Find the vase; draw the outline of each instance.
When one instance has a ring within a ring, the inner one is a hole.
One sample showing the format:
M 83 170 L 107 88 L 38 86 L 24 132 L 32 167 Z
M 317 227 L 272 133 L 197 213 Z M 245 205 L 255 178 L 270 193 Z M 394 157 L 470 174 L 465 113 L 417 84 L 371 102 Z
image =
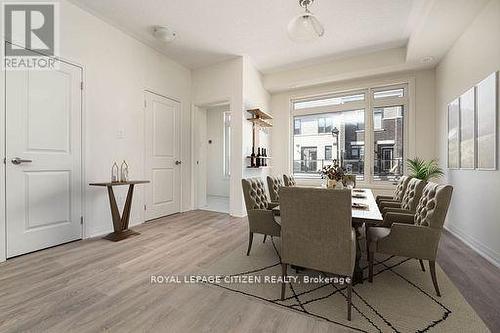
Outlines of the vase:
M 327 184 L 327 188 L 335 188 L 337 184 L 337 181 L 332 179 L 328 179 Z
M 344 186 L 342 181 L 338 181 L 336 184 L 335 189 L 344 189 Z

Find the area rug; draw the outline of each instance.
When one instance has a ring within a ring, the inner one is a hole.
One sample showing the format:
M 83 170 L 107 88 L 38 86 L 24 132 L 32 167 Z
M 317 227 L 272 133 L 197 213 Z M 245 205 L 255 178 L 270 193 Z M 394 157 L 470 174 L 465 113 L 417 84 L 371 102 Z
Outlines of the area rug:
M 246 244 L 217 260 L 204 273 L 232 278 L 218 281 L 208 281 L 207 285 L 223 288 L 239 294 L 243 297 L 249 297 L 274 304 L 296 312 L 300 315 L 307 315 L 362 332 L 489 332 L 484 323 L 469 305 L 439 266 L 436 267 L 439 285 L 443 296 L 436 297 L 428 269 L 423 273 L 417 260 L 390 256 L 377 256 L 373 283 L 368 283 L 366 262 L 363 263 L 365 282 L 354 286 L 352 295 L 353 305 L 352 320 L 347 322 L 346 285 L 322 282 L 319 278 L 328 276 L 323 273 L 306 270 L 297 272 L 290 268 L 288 274 L 297 278 L 297 282 L 288 284 L 286 291 L 286 299 L 280 300 L 281 283 L 273 283 L 281 276 L 280 241 L 276 238 L 265 243 L 255 242 L 250 255 L 246 257 Z M 311 283 L 312 278 L 318 278 Z

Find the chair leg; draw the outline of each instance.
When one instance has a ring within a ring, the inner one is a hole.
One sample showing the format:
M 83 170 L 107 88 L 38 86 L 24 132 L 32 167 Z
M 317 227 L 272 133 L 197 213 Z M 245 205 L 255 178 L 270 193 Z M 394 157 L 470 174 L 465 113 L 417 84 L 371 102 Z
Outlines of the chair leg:
M 264 235 L 263 242 L 264 243 L 265 243 L 267 236 L 268 235 Z
M 371 284 L 373 281 L 373 275 L 374 257 L 374 253 L 370 251 L 368 253 L 368 262 L 369 262 L 368 266 L 369 266 L 368 280 Z
M 438 297 L 441 297 L 441 295 L 437 281 L 436 273 L 435 268 L 435 261 L 429 261 L 429 266 L 432 280 L 436 293 Z
M 248 245 L 247 256 L 249 256 L 252 245 L 253 239 L 253 232 L 250 232 L 249 235 L 249 241 Z
M 352 279 L 351 277 L 351 282 L 348 283 L 347 290 L 347 300 L 348 304 L 347 313 L 347 317 L 348 321 L 351 321 L 351 317 L 352 299 Z
M 369 247 L 370 243 L 369 234 L 369 228 L 366 223 L 365 226 L 365 239 L 366 247 L 367 261 L 369 261 Z
M 286 286 L 285 282 L 284 282 L 287 275 L 287 264 L 283 263 L 282 264 L 282 279 L 283 279 L 282 283 L 281 296 L 281 300 L 284 300 L 285 296 L 285 290 Z
M 419 259 L 419 261 L 421 268 L 422 271 L 425 272 L 425 268 L 423 260 Z

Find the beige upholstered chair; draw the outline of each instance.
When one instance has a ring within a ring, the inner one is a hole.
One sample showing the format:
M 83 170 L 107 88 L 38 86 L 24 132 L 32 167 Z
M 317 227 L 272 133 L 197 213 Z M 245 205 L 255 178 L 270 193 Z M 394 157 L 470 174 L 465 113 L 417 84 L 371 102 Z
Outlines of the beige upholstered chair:
M 283 277 L 287 276 L 287 268 L 289 264 L 316 270 L 321 272 L 330 273 L 349 278 L 347 285 L 348 320 L 351 316 L 351 295 L 352 289 L 351 280 L 353 275 L 356 253 L 356 235 L 352 227 L 351 196 L 350 190 L 340 190 L 296 187 L 283 187 L 280 191 L 280 206 L 282 223 L 281 250 L 281 257 Z M 285 295 L 285 284 L 282 285 L 281 300 Z
M 384 215 L 389 212 L 406 213 L 414 213 L 421 196 L 426 183 L 425 181 L 420 180 L 416 178 L 409 179 L 409 181 L 401 202 L 383 201 L 379 201 L 379 208 L 383 216 Z
M 384 201 L 401 202 L 402 200 L 408 184 L 411 178 L 412 177 L 406 176 L 401 176 L 398 182 L 395 190 L 393 195 L 391 196 L 377 196 L 376 199 L 377 204 L 378 204 L 382 201 Z
M 415 214 L 410 214 L 388 213 L 384 218 L 383 227 L 373 227 L 368 230 L 369 252 L 369 282 L 373 282 L 373 272 L 374 254 L 379 253 L 414 258 L 421 260 L 428 260 L 432 280 L 437 295 L 441 296 L 436 277 L 435 268 L 435 262 L 440 238 L 443 226 L 452 195 L 453 188 L 449 185 L 440 185 L 433 183 L 428 183 L 425 187 L 423 194 L 420 200 Z
M 292 175 L 283 175 L 284 185 L 285 186 L 289 187 L 290 186 L 296 186 L 296 182 L 294 176 Z
M 283 181 L 280 177 L 275 177 L 267 176 L 267 181 L 270 198 L 272 203 L 279 203 L 279 188 L 284 186 Z
M 281 228 L 278 215 L 275 217 L 271 209 L 277 206 L 277 205 L 270 202 L 266 194 L 264 183 L 260 178 L 251 178 L 247 179 L 242 179 L 242 184 L 249 225 L 249 240 L 247 256 L 249 256 L 253 240 L 253 234 L 256 233 L 264 234 L 264 243 L 267 235 L 272 236 L 280 236 L 280 232 Z

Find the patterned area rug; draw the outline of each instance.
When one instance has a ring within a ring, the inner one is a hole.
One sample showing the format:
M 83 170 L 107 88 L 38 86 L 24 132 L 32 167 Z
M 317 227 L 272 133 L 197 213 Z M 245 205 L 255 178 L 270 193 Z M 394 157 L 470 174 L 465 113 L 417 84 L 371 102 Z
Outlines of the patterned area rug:
M 210 284 L 244 295 L 275 304 L 303 314 L 311 316 L 362 332 L 490 332 L 485 325 L 444 273 L 438 265 L 436 269 L 442 297 L 436 297 L 428 269 L 423 273 L 417 260 L 398 257 L 377 257 L 373 283 L 364 282 L 353 287 L 353 304 L 352 321 L 347 321 L 346 286 L 318 281 L 306 281 L 328 275 L 308 270 L 297 272 L 289 267 L 288 274 L 297 278 L 297 282 L 287 285 L 286 298 L 281 302 L 280 297 L 281 284 L 271 282 L 281 276 L 281 266 L 279 253 L 280 245 L 278 238 L 263 244 L 255 239 L 250 256 L 246 256 L 246 244 L 218 260 L 204 273 L 232 277 L 231 281 Z M 366 263 L 363 263 L 366 278 L 367 274 Z M 247 283 L 258 281 L 261 283 Z

